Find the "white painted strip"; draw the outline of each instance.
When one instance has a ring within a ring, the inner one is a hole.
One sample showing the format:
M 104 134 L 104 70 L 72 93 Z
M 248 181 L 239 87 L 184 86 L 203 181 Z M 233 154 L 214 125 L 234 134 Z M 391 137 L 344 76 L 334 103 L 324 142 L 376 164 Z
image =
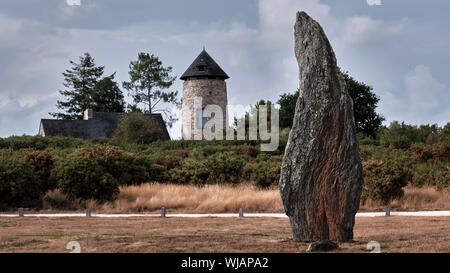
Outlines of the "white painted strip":
M 391 216 L 406 216 L 427 217 L 433 217 L 450 216 L 450 211 L 425 211 L 405 212 L 392 212 L 391 210 Z M 372 217 L 385 216 L 386 212 L 360 212 L 362 213 L 357 213 L 356 217 L 357 216 L 362 217 Z
M 178 218 L 196 218 L 215 217 L 224 218 L 239 217 L 239 213 L 210 213 L 208 214 L 166 214 L 166 217 Z M 415 212 L 391 212 L 391 216 L 411 216 L 430 217 L 450 216 L 450 211 L 417 211 Z M 140 217 L 160 217 L 160 214 L 92 214 L 92 217 L 109 218 L 115 218 Z M 25 214 L 25 217 L 86 217 L 86 214 L 76 213 L 57 213 L 53 214 Z M 245 217 L 261 217 L 284 218 L 288 217 L 283 213 L 245 213 Z M 357 217 L 376 217 L 385 216 L 385 212 L 361 212 L 356 214 Z M 0 214 L 0 217 L 19 217 L 19 214 Z

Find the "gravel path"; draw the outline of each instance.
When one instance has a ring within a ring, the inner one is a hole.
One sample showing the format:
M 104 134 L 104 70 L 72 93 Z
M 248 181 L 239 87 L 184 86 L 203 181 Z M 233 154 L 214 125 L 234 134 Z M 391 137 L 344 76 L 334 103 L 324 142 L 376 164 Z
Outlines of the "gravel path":
M 427 211 L 405 212 L 396 212 L 391 211 L 391 216 L 418 216 L 422 217 L 429 216 L 433 217 L 442 216 L 450 216 L 450 211 Z M 166 217 L 194 218 L 211 217 L 220 217 L 224 218 L 231 217 L 239 217 L 238 213 L 211 213 L 207 214 L 166 214 Z M 92 217 L 116 218 L 121 217 L 160 217 L 160 214 L 99 214 L 91 213 Z M 29 214 L 24 214 L 25 217 L 85 217 L 87 214 L 79 213 L 60 213 L 48 214 L 33 213 Z M 263 217 L 284 218 L 288 217 L 283 213 L 244 213 L 244 217 Z M 385 212 L 361 212 L 356 214 L 356 217 L 376 217 L 385 216 Z M 0 214 L 0 217 L 19 217 L 19 214 Z

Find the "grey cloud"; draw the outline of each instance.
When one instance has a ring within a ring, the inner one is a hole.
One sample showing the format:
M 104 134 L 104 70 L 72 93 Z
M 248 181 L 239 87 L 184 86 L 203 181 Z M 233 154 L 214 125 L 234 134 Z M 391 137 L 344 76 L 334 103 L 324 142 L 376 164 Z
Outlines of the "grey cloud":
M 383 6 L 369 6 L 363 1 L 328 1 L 308 0 L 212 1 L 208 0 L 188 1 L 93 1 L 83 0 L 81 7 L 69 10 L 64 0 L 39 1 L 30 0 L 28 6 L 19 1 L 4 1 L 0 3 L 0 83 L 0 137 L 15 134 L 36 134 L 40 117 L 48 117 L 47 112 L 53 111 L 63 79 L 61 73 L 70 66 L 68 60 L 75 60 L 85 52 L 91 52 L 98 65 L 105 65 L 107 74 L 116 72 L 118 82 L 127 80 L 128 63 L 141 51 L 154 53 L 162 59 L 165 65 L 173 66 L 175 75 L 180 76 L 206 44 L 207 50 L 231 77 L 228 81 L 229 100 L 244 104 L 253 104 L 259 99 L 269 99 L 275 102 L 280 93 L 296 91 L 298 84 L 298 70 L 293 51 L 293 24 L 296 10 L 305 10 L 314 16 L 324 27 L 336 51 L 339 65 L 357 79 L 373 86 L 375 91 L 381 98 L 379 111 L 386 116 L 388 122 L 394 120 L 403 120 L 413 123 L 437 123 L 441 125 L 449 121 L 449 107 L 444 104 L 450 97 L 448 90 L 450 83 L 446 66 L 450 61 L 447 51 L 450 44 L 450 36 L 444 25 L 449 24 L 447 17 L 434 17 L 442 13 L 436 5 L 431 6 L 433 13 L 418 14 L 418 10 L 430 7 L 425 1 L 393 1 L 411 4 L 401 9 L 401 5 L 383 1 Z M 414 69 L 419 65 L 430 69 L 430 77 L 437 85 L 439 105 L 426 108 L 417 103 L 421 94 L 405 82 L 406 75 L 422 75 Z M 415 103 L 421 108 L 420 117 L 408 106 Z M 174 86 L 175 90 L 182 91 L 182 81 L 178 80 Z M 174 128 L 171 133 L 176 137 L 178 131 Z

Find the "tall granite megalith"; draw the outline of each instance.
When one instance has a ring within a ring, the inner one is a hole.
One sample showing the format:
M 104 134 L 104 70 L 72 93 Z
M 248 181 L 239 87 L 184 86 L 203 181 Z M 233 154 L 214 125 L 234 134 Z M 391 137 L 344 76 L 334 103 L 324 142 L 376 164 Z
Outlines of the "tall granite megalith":
M 286 213 L 289 217 L 294 240 L 301 241 L 332 240 L 344 242 L 352 239 L 355 215 L 359 207 L 360 198 L 363 182 L 362 165 L 357 141 L 353 110 L 353 102 L 346 89 L 345 83 L 337 66 L 334 52 L 321 26 L 304 12 L 298 12 L 295 27 L 295 53 L 299 64 L 300 95 L 296 104 L 295 116 L 283 160 L 279 185 L 281 196 Z

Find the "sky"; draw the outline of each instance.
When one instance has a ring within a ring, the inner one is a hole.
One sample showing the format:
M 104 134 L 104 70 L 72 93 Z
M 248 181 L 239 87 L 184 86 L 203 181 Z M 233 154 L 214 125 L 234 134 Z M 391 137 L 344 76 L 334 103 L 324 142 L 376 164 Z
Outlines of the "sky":
M 227 80 L 229 105 L 250 105 L 261 99 L 276 101 L 282 93 L 293 92 L 299 87 L 298 68 L 294 53 L 293 29 L 296 11 L 305 11 L 322 25 L 334 49 L 339 66 L 357 80 L 369 84 L 380 98 L 378 112 L 386 118 L 385 125 L 395 120 L 413 124 L 437 124 L 442 126 L 450 121 L 450 77 L 448 67 L 450 60 L 450 0 L 421 1 L 411 0 L 348 0 L 344 1 L 318 0 L 156 0 L 149 1 L 131 0 L 1 0 L 0 5 L 0 137 L 38 134 L 40 118 L 50 118 L 48 112 L 56 112 L 55 101 L 63 99 L 58 92 L 63 88 L 63 71 L 71 67 L 69 62 L 88 52 L 93 56 L 97 65 L 105 66 L 105 76 L 116 72 L 116 80 L 120 83 L 128 80 L 128 65 L 141 51 L 157 55 L 165 66 L 173 66 L 173 76 L 180 77 L 205 46 L 208 52 L 231 78 Z M 169 130 L 173 139 L 181 137 L 179 121 Z M 171 89 L 182 93 L 182 81 L 178 79 Z

